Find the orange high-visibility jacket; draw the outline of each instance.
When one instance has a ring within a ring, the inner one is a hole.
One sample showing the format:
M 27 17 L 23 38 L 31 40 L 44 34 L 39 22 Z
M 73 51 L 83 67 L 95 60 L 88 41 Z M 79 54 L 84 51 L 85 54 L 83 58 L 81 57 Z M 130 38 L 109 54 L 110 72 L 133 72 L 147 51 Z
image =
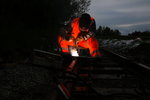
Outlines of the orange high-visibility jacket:
M 77 38 L 77 37 L 81 31 L 80 32 L 79 23 L 79 19 L 81 18 L 76 18 L 72 21 L 71 25 L 72 29 L 72 33 L 71 31 L 73 37 L 76 38 Z M 95 22 L 94 18 L 91 17 L 91 27 L 93 23 L 94 25 L 95 23 Z M 94 29 L 92 28 L 93 31 L 97 29 Z M 95 26 L 94 28 L 96 28 Z
M 93 37 L 91 37 L 87 40 L 85 40 L 78 43 L 77 45 L 81 47 L 88 48 L 90 52 L 91 56 L 94 56 L 92 57 L 97 56 L 101 56 L 101 53 L 99 51 L 99 46 L 98 41 Z M 74 39 L 76 39 L 80 33 L 81 32 L 79 26 L 79 19 L 81 18 L 76 18 L 72 21 L 71 25 L 72 29 L 71 34 Z M 62 52 L 69 52 L 68 47 L 69 46 L 74 46 L 74 41 L 69 41 L 63 40 L 61 36 L 59 36 L 58 39 L 59 44 L 62 50 Z M 94 18 L 90 18 L 92 19 L 90 20 L 94 22 L 95 25 L 95 22 Z

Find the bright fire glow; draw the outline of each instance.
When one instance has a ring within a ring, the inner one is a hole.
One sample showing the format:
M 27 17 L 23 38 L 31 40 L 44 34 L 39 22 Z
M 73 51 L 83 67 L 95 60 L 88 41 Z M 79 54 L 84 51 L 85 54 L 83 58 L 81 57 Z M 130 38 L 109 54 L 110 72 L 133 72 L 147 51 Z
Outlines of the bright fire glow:
M 70 51 L 72 56 L 79 56 L 77 50 L 75 49 L 71 49 L 71 51 Z

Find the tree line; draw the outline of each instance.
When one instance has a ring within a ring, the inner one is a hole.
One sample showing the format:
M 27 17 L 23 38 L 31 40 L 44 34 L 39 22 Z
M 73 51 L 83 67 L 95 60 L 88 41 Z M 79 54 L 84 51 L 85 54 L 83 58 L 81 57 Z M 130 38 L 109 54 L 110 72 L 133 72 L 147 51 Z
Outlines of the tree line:
M 120 31 L 116 29 L 114 30 L 109 27 L 105 26 L 99 26 L 98 30 L 97 28 L 96 36 L 97 38 L 108 37 L 112 37 L 121 36 L 121 32 Z
M 150 31 L 142 31 L 144 32 L 139 31 L 135 31 L 131 33 L 129 33 L 125 36 L 123 36 L 121 32 L 117 29 L 111 29 L 110 27 L 106 26 L 99 26 L 96 33 L 96 37 L 99 38 L 113 38 L 126 39 L 130 39 L 140 37 L 145 39 L 148 38 L 149 40 L 150 36 Z
M 57 40 L 56 38 L 59 33 L 58 31 L 61 23 L 63 23 L 68 20 L 74 17 L 81 15 L 82 13 L 87 11 L 89 6 L 91 2 L 91 0 L 0 0 L 0 26 L 1 24 L 0 31 L 0 50 L 3 49 L 24 48 L 33 48 L 48 49 L 52 49 L 56 46 Z M 114 30 L 106 26 L 106 27 L 99 26 L 97 30 L 96 35 L 98 38 L 104 36 L 108 36 L 112 37 L 115 36 L 119 36 L 122 34 L 116 29 Z M 145 33 L 134 32 L 134 33 L 129 34 L 129 36 L 133 35 L 142 34 L 147 34 L 147 32 Z
M 132 36 L 141 37 L 150 37 L 150 31 L 142 31 L 144 32 L 139 31 L 135 31 L 133 32 L 128 34 L 128 36 Z

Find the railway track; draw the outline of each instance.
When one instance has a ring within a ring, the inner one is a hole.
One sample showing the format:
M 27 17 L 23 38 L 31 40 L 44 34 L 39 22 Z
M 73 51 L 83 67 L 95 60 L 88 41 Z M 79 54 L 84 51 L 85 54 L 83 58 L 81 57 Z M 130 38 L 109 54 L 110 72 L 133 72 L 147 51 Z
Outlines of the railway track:
M 81 57 L 74 57 L 67 55 L 56 53 L 52 53 L 40 50 L 34 50 L 31 58 L 26 62 L 20 63 L 16 63 L 1 65 L 0 74 L 0 100 L 59 100 L 79 100 L 83 99 L 90 100 L 150 100 L 150 80 L 149 76 L 150 72 L 150 67 L 140 63 L 114 53 L 104 49 L 101 50 L 103 56 L 99 58 Z M 71 66 L 72 70 L 66 70 L 67 66 Z
M 42 65 L 39 67 L 47 68 L 49 69 L 48 65 L 53 63 L 56 64 L 54 69 L 56 69 L 54 74 L 54 83 L 56 83 L 58 87 L 58 91 L 60 90 L 64 97 L 59 98 L 58 100 L 84 100 L 82 99 L 91 100 L 143 100 L 149 100 L 150 98 L 150 77 L 149 79 L 150 70 L 149 66 L 144 65 L 140 63 L 136 62 L 114 53 L 104 49 L 102 49 L 101 53 L 102 51 L 103 56 L 99 58 L 74 57 L 64 55 L 62 56 L 56 54 L 45 52 L 46 51 L 36 50 L 34 51 L 34 55 L 33 64 L 37 65 L 40 64 Z M 76 61 L 73 66 L 75 66 L 73 70 L 68 72 L 65 68 L 70 65 L 72 61 L 76 60 L 74 61 Z M 47 59 L 47 61 L 44 60 Z

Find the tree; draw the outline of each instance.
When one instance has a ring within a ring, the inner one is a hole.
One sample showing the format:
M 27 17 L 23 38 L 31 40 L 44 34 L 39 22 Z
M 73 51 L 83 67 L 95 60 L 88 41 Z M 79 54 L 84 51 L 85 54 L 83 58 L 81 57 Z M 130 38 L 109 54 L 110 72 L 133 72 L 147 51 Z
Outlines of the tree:
M 90 5 L 91 1 L 92 0 L 71 0 L 71 4 L 73 8 L 74 11 L 72 12 L 74 12 L 73 16 L 77 16 L 82 14 L 83 13 L 88 10 L 88 6 Z
M 143 32 L 139 31 L 135 31 L 133 32 L 128 34 L 128 36 L 135 37 L 140 37 L 149 38 L 150 36 L 150 31 L 145 31 Z
M 114 30 L 106 26 L 107 27 L 103 26 L 104 27 L 100 26 L 99 25 L 99 29 L 98 27 L 96 34 L 98 35 L 96 35 L 98 38 L 103 37 L 108 37 L 112 36 L 110 37 L 115 36 L 120 36 L 122 34 L 119 32 L 120 31 L 116 29 Z
M 40 48 L 43 44 L 41 43 L 45 43 L 47 47 L 49 45 L 51 49 L 55 40 L 56 42 L 56 37 L 58 34 L 57 29 L 58 31 L 59 25 L 59 24 L 64 22 L 69 19 L 73 16 L 77 16 L 89 9 L 87 8 L 90 4 L 90 0 L 1 0 L 0 3 L 0 23 L 2 27 L 1 27 L 0 31 L 1 35 L 0 38 L 1 48 L 28 48 Z M 42 42 L 45 41 L 47 42 Z

